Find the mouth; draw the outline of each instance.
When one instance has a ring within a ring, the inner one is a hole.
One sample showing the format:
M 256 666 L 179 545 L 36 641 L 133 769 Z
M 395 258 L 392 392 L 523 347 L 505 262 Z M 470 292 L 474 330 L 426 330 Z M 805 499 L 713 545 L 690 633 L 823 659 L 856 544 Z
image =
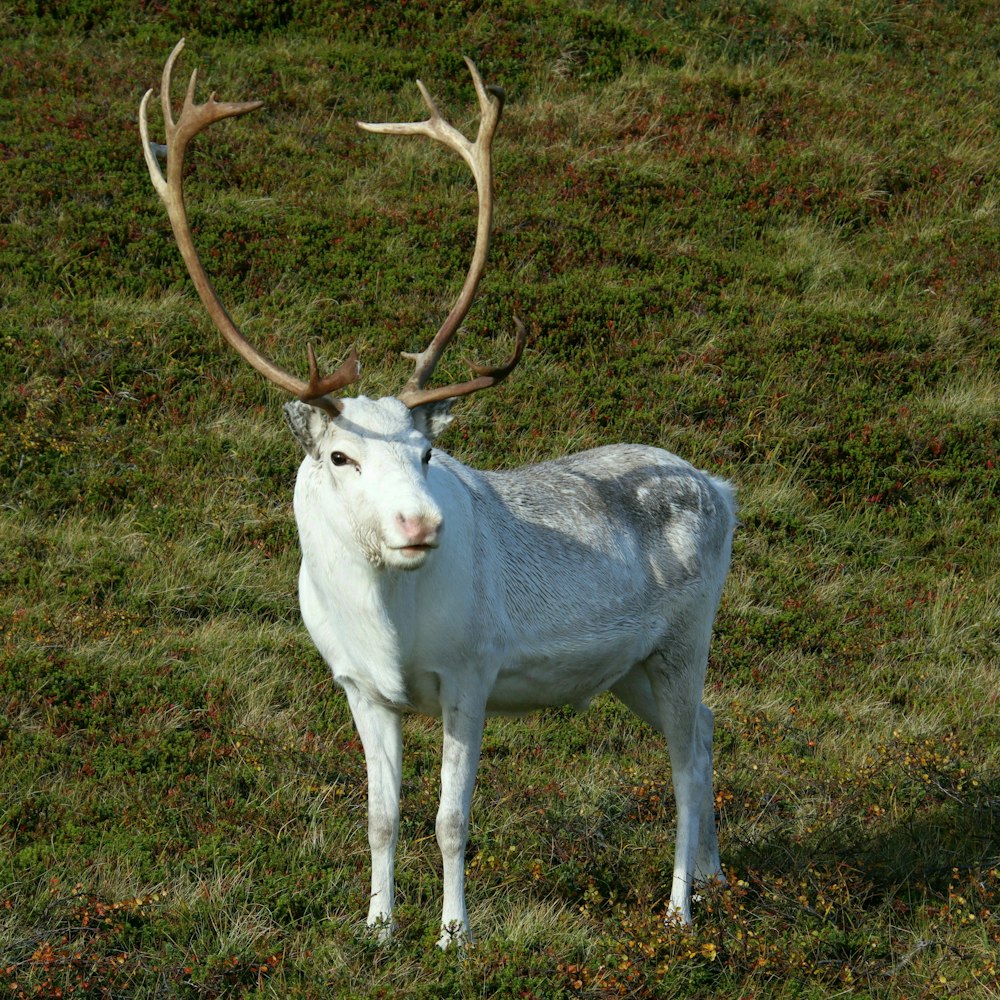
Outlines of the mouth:
M 396 547 L 394 550 L 408 557 L 416 557 L 424 555 L 438 547 L 436 542 L 432 543 L 425 543 L 414 545 Z

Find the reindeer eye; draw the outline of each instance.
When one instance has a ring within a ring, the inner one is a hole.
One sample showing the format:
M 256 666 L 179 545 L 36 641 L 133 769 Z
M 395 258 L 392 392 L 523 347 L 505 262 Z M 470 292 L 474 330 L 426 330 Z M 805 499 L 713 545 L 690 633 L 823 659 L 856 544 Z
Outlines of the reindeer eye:
M 333 451 L 330 456 L 330 459 L 333 465 L 339 467 L 349 464 L 351 460 L 343 453 L 338 451 Z

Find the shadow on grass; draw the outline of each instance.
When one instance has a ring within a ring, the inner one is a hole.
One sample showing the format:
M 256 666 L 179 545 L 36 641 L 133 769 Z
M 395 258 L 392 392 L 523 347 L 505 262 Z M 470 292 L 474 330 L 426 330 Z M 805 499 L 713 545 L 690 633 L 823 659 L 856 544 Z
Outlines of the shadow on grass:
M 818 822 L 801 832 L 790 822 L 774 824 L 767 833 L 743 844 L 730 840 L 723 852 L 725 864 L 758 890 L 761 907 L 806 910 L 846 926 L 858 926 L 866 913 L 889 908 L 900 918 L 930 907 L 947 906 L 960 895 L 969 909 L 997 907 L 1000 895 L 1000 777 L 990 776 L 960 794 L 929 782 L 922 797 L 901 797 L 894 802 L 891 816 L 879 806 L 862 802 L 862 791 L 826 823 Z

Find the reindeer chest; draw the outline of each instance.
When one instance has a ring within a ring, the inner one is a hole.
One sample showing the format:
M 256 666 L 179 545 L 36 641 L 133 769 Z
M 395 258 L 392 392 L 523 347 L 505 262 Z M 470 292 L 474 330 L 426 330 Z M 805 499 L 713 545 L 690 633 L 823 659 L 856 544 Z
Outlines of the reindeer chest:
M 439 612 L 421 610 L 419 601 L 376 586 L 369 589 L 357 584 L 349 591 L 318 587 L 304 563 L 300 578 L 300 605 L 304 622 L 317 648 L 330 667 L 334 680 L 343 688 L 352 688 L 369 700 L 399 709 L 435 716 L 441 715 L 440 677 L 445 665 L 452 662 L 456 653 L 454 636 L 447 631 Z

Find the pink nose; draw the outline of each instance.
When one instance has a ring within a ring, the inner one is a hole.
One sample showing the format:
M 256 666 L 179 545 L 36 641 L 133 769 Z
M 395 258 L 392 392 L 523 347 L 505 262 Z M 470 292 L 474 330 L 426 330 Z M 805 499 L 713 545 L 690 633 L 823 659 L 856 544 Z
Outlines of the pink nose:
M 409 516 L 399 513 L 396 517 L 397 524 L 404 538 L 409 545 L 414 546 L 432 545 L 436 543 L 437 537 L 441 522 L 440 518 L 428 517 L 423 515 Z

